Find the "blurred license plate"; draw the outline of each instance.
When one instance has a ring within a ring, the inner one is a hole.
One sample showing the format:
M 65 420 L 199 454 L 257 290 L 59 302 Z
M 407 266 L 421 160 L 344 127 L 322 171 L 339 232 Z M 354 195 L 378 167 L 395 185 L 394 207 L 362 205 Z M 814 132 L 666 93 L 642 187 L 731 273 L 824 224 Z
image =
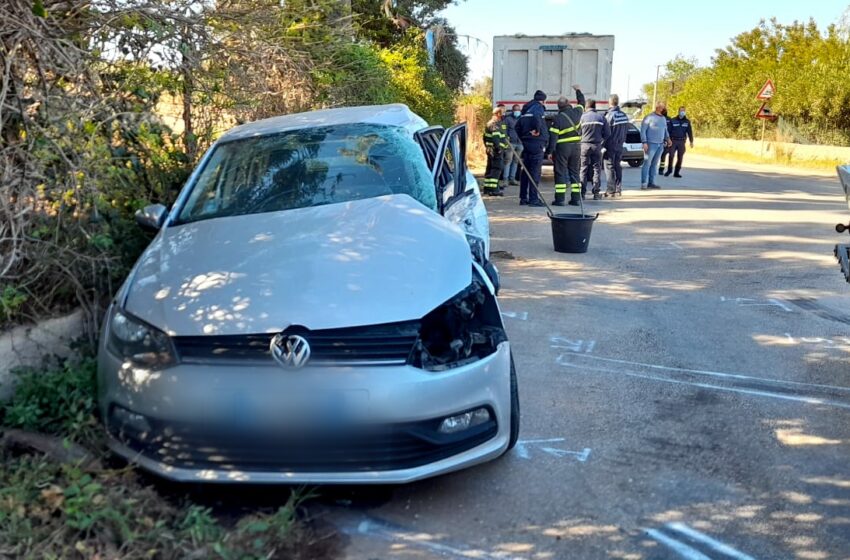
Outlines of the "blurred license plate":
M 305 423 L 316 424 L 335 424 L 342 423 L 363 417 L 368 412 L 369 395 L 367 390 L 345 390 L 273 393 L 236 389 L 231 391 L 222 392 L 218 400 L 222 405 L 221 409 L 227 418 L 236 425 L 248 427 L 278 425 L 282 422 L 289 424 Z

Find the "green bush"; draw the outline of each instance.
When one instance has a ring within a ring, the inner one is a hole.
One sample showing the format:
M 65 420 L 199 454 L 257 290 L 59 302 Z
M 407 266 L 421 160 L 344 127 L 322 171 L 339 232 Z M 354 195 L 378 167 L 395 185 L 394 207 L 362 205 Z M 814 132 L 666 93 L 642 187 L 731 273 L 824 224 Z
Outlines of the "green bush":
M 96 400 L 96 364 L 94 359 L 87 358 L 77 363 L 67 361 L 63 364 L 45 370 L 35 369 L 20 370 L 16 373 L 17 381 L 15 392 L 11 400 L 4 405 L 3 425 L 66 437 L 74 441 L 89 441 L 95 439 L 94 432 L 97 428 L 97 422 L 95 418 Z
M 380 57 L 391 73 L 391 82 L 396 100 L 405 104 L 431 124 L 439 124 L 445 126 L 453 125 L 455 109 L 455 95 L 445 83 L 440 75 L 430 64 L 420 31 L 410 31 L 403 41 L 393 47 L 381 50 Z

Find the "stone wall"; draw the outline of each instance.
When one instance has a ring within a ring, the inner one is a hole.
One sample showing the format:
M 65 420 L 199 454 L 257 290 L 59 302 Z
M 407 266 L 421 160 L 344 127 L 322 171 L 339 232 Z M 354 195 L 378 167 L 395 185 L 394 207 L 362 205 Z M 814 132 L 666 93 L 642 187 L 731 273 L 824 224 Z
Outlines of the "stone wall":
M 10 396 L 13 388 L 11 372 L 16 368 L 24 366 L 39 366 L 45 358 L 54 356 L 65 357 L 71 354 L 70 344 L 84 334 L 84 314 L 80 309 L 66 316 L 49 319 L 33 325 L 19 326 L 7 331 L 0 333 L 0 400 L 5 400 Z

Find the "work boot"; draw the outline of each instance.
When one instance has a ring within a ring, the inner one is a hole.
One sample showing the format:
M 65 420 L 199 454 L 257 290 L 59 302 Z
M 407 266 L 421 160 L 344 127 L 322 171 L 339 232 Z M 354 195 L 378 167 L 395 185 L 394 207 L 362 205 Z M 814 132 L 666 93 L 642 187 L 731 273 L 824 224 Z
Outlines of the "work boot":
M 520 182 L 515 180 L 510 180 L 509 182 L 509 186 L 520 186 Z
M 681 173 L 677 172 L 674 175 L 675 178 L 682 178 L 682 177 Z
M 601 200 L 603 199 L 602 195 L 599 193 L 593 193 L 593 199 L 594 201 Z
M 580 204 L 580 193 L 573 191 L 571 194 L 570 201 L 567 203 L 572 206 L 579 206 Z
M 663 175 L 666 177 L 671 175 L 672 171 L 673 170 L 669 169 Z
M 540 200 L 532 200 L 534 201 L 529 201 L 528 206 L 533 207 L 545 207 L 545 204 Z
M 554 201 L 552 203 L 553 206 L 564 206 L 565 204 L 565 200 L 566 198 L 565 193 L 555 193 Z
M 661 187 L 655 184 L 651 183 L 649 184 L 648 184 L 646 188 L 649 189 L 661 189 Z

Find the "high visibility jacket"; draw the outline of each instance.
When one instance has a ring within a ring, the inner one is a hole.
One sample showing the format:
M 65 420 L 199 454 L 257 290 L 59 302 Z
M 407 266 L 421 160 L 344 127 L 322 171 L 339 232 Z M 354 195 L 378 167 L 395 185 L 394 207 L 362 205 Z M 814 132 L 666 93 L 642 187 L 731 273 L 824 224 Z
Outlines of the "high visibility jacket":
M 581 139 L 580 121 L 584 111 L 585 96 L 580 90 L 576 90 L 576 94 L 578 105 L 561 110 L 552 120 L 552 124 L 549 129 L 550 135 L 547 153 L 553 153 L 558 145 L 570 143 L 578 143 Z
M 485 147 L 490 151 L 499 152 L 508 148 L 508 138 L 506 125 L 501 121 L 491 121 L 487 123 L 483 136 Z

